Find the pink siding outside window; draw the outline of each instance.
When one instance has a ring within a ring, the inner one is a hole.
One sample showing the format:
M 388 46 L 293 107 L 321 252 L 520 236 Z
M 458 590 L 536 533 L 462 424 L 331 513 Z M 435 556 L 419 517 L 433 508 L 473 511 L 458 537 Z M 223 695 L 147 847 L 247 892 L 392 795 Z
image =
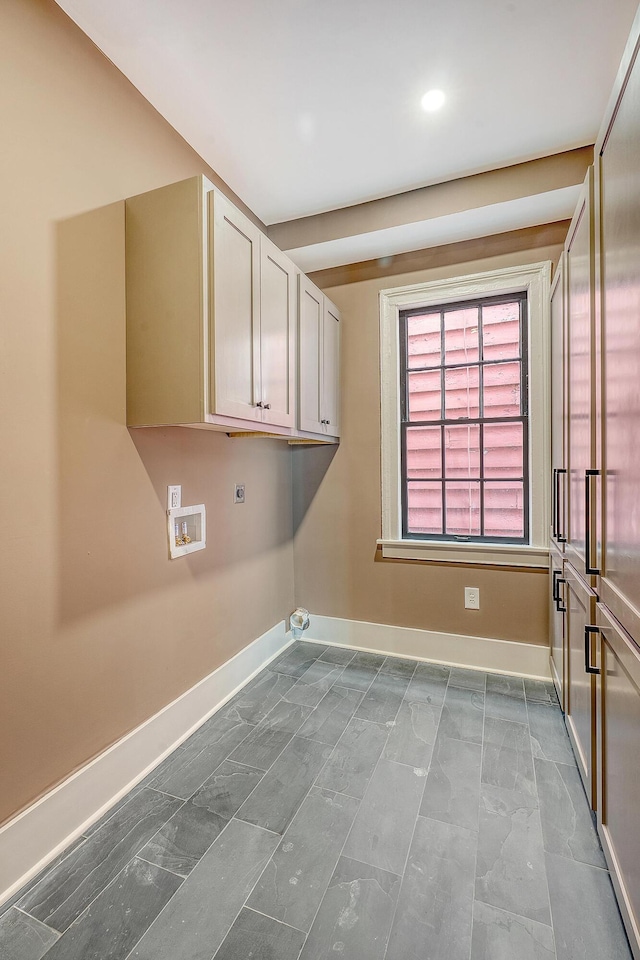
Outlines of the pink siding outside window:
M 526 437 L 522 375 L 524 367 L 521 340 L 521 312 L 527 307 L 523 296 L 507 300 L 439 308 L 405 316 L 405 392 L 406 403 L 404 457 L 406 484 L 405 535 L 517 540 L 526 537 Z

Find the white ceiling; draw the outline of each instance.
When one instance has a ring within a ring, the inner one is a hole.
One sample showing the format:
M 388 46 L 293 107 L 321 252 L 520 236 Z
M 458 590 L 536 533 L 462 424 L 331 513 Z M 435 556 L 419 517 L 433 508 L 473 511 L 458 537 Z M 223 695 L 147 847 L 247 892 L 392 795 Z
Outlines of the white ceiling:
M 58 0 L 59 4 L 264 222 L 269 224 L 328 210 L 591 143 L 595 139 L 638 0 L 323 0 Z M 446 91 L 447 103 L 438 114 L 425 114 L 419 105 L 423 92 L 434 87 Z

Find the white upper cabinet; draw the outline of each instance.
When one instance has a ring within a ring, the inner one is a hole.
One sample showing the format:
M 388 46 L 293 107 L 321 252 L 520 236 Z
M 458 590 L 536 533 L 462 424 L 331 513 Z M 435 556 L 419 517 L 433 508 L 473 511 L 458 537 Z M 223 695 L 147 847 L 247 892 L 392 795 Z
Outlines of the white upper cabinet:
M 209 212 L 211 263 L 211 334 L 214 344 L 212 355 L 213 406 L 210 413 L 258 421 L 265 424 L 284 427 L 295 427 L 295 268 L 291 261 L 246 217 L 221 194 L 212 190 L 209 194 Z
M 340 315 L 337 309 L 307 277 L 301 274 L 299 282 L 299 355 L 298 359 L 299 381 L 299 428 L 301 432 L 340 437 L 339 413 L 340 329 Z
M 261 236 L 260 282 L 260 400 L 265 422 L 285 427 L 294 427 L 296 410 L 295 378 L 296 370 L 296 267 L 268 238 Z
M 322 394 L 323 306 L 324 298 L 322 293 L 304 276 L 300 275 L 299 288 L 299 428 L 306 432 L 323 433 L 322 414 Z
M 221 194 L 212 191 L 208 193 L 211 264 L 211 357 L 212 401 L 210 413 L 238 418 L 262 421 L 260 370 L 260 247 L 261 231 Z
M 295 435 L 296 399 L 296 267 L 242 212 L 200 176 L 132 198 L 126 202 L 127 316 L 127 421 L 130 426 L 173 424 L 201 426 L 228 431 L 272 432 L 285 437 Z
M 340 390 L 340 315 L 335 305 L 325 297 L 323 319 L 323 406 L 325 433 L 338 437 L 340 434 L 339 412 Z

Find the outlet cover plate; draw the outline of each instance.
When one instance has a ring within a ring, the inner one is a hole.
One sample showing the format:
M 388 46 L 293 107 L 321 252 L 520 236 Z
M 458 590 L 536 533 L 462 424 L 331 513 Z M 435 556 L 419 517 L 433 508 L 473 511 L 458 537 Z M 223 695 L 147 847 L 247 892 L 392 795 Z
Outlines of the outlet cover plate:
M 480 610 L 479 588 L 475 587 L 465 587 L 465 608 L 467 609 Z
M 181 485 L 169 485 L 167 489 L 167 510 L 179 508 L 182 506 L 181 501 Z

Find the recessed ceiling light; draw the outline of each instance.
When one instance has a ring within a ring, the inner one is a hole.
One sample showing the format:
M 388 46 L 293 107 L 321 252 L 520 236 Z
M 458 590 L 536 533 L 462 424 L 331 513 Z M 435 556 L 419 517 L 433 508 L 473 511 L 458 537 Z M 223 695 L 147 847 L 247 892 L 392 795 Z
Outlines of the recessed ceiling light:
M 445 101 L 445 95 L 441 90 L 433 89 L 426 92 L 422 99 L 421 104 L 424 110 L 428 112 L 433 112 L 439 110 L 443 105 Z

